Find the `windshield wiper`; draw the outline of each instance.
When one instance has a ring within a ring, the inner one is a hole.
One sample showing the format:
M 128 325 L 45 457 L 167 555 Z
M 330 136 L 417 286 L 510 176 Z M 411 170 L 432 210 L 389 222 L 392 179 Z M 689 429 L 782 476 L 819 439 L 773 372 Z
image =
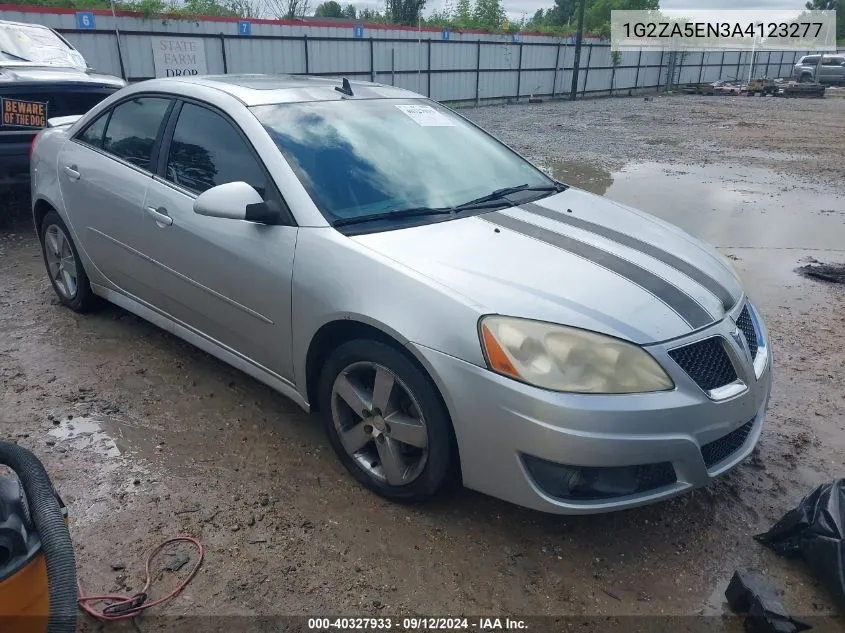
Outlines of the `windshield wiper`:
M 0 53 L 7 56 L 15 59 L 15 60 L 27 62 L 31 62 L 33 61 L 29 59 L 4 50 L 0 50 Z
M 526 191 L 547 192 L 559 192 L 564 190 L 568 187 L 559 182 L 550 185 L 530 186 L 528 184 L 500 189 L 482 197 L 453 207 L 443 207 L 435 208 L 422 206 L 356 217 L 342 218 L 332 221 L 332 226 L 342 226 L 374 221 L 434 215 L 456 214 L 463 211 L 510 206 L 515 206 L 514 202 L 507 200 L 507 196 L 514 193 Z
M 548 185 L 530 186 L 527 184 L 499 189 L 494 191 L 489 194 L 454 207 L 455 210 L 465 210 L 475 208 L 484 208 L 489 203 L 495 201 L 506 201 L 507 196 L 520 192 L 560 192 L 565 190 L 567 186 L 560 183 L 556 183 Z
M 341 218 L 332 222 L 332 226 L 341 226 L 366 222 L 390 219 L 414 217 L 430 215 L 442 215 L 454 213 L 453 208 L 449 207 L 434 208 L 428 207 L 416 207 L 381 213 L 355 217 Z

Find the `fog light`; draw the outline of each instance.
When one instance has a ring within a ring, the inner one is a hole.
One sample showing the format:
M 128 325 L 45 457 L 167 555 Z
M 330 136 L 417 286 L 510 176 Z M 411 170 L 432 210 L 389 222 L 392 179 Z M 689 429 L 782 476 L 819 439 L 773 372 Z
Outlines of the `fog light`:
M 566 500 L 593 500 L 627 496 L 652 490 L 675 483 L 677 479 L 674 469 L 669 462 L 640 465 L 602 468 L 598 467 L 583 467 L 560 464 L 523 454 L 522 460 L 535 483 L 549 496 Z

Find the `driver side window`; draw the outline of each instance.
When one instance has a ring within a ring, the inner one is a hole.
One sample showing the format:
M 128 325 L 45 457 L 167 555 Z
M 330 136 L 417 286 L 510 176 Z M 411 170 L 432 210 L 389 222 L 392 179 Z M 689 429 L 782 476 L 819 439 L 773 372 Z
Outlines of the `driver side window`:
M 266 201 L 272 188 L 268 186 L 267 176 L 243 138 L 225 118 L 207 108 L 185 102 L 179 114 L 170 145 L 165 175 L 166 179 L 186 189 L 199 194 L 215 186 L 231 182 L 242 181 L 252 186 Z

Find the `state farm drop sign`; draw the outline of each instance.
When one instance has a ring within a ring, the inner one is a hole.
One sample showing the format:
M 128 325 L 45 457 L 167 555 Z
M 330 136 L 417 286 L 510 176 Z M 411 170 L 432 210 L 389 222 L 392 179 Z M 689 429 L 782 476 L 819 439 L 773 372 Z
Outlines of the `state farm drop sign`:
M 207 74 L 204 41 L 198 38 L 168 37 L 152 37 L 152 44 L 156 77 L 168 77 Z

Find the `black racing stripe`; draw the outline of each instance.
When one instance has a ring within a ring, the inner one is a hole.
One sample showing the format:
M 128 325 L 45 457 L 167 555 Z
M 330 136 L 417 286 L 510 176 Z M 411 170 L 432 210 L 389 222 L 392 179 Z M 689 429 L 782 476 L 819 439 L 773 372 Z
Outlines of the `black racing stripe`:
M 721 283 L 690 263 L 670 253 L 630 235 L 596 223 L 576 217 L 551 210 L 533 203 L 528 203 L 519 207 L 525 211 L 575 227 L 601 236 L 650 256 L 674 268 L 705 288 L 719 299 L 725 310 L 730 310 L 736 303 L 737 299 Z
M 694 329 L 702 328 L 712 323 L 714 319 L 705 309 L 692 298 L 670 283 L 644 268 L 599 248 L 573 238 L 503 214 L 498 211 L 480 216 L 479 218 L 556 247 L 588 260 L 609 270 L 648 291 L 672 309 Z

